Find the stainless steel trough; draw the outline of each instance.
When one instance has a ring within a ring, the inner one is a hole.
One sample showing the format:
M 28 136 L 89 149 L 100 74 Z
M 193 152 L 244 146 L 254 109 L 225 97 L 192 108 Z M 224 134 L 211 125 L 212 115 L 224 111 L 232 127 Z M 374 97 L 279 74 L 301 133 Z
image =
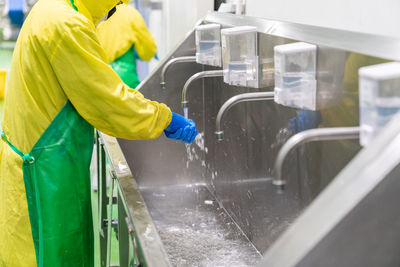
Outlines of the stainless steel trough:
M 198 125 L 200 135 L 191 147 L 162 137 L 151 141 L 127 141 L 100 134 L 99 155 L 103 154 L 103 161 L 99 164 L 104 176 L 104 156 L 108 154 L 112 167 L 112 177 L 118 188 L 119 218 L 119 230 L 122 254 L 120 266 L 128 266 L 128 259 L 136 255 L 136 263 L 147 266 L 255 266 L 286 229 L 294 227 L 301 231 L 298 221 L 306 226 L 301 214 L 327 186 L 361 149 L 357 140 L 323 141 L 303 145 L 293 151 L 286 160 L 282 174 L 287 181 L 285 193 L 277 194 L 272 183 L 274 163 L 279 150 L 292 134 L 288 130 L 289 120 L 297 115 L 298 110 L 281 106 L 272 101 L 244 103 L 232 107 L 224 117 L 224 141 L 217 141 L 214 135 L 217 112 L 227 99 L 241 93 L 272 91 L 273 87 L 255 89 L 227 86 L 220 77 L 195 81 L 191 84 L 189 117 Z M 302 40 L 318 45 L 317 74 L 318 87 L 328 91 L 337 91 L 340 98 L 334 105 L 327 105 L 320 110 L 322 121 L 319 127 L 358 127 L 358 68 L 387 60 L 400 60 L 400 41 L 396 39 L 241 16 L 211 13 L 204 19 L 203 23 L 219 23 L 224 27 L 248 25 L 257 27 L 259 32 L 259 45 L 264 56 L 273 58 L 273 46 Z M 191 76 L 199 72 L 218 69 L 193 63 L 171 65 L 163 81 L 169 85 L 164 89 L 160 89 L 160 77 L 163 66 L 172 58 L 193 56 L 195 52 L 194 35 L 191 31 L 183 41 L 138 88 L 146 97 L 168 104 L 174 112 L 182 113 L 181 92 L 185 83 Z M 269 258 L 262 261 L 269 264 L 283 255 L 276 252 L 280 247 L 276 247 L 274 251 L 266 254 Z M 301 248 L 294 247 L 284 250 L 282 241 L 278 241 L 284 252 L 292 252 Z M 285 266 L 296 266 L 299 261 L 289 261 Z M 103 215 L 100 228 L 105 230 L 103 220 L 111 221 Z M 289 244 L 294 233 L 284 236 Z M 300 259 L 307 253 L 303 253 L 295 258 Z M 104 203 L 107 198 L 104 192 L 102 198 Z M 322 266 L 315 261 L 311 266 Z M 324 104 L 323 96 L 319 101 Z

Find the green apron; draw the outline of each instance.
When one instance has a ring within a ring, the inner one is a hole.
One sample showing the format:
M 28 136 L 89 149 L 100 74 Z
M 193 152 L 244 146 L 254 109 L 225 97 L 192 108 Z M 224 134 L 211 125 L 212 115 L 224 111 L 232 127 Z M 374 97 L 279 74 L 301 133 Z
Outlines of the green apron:
M 3 132 L 2 137 L 23 160 L 23 176 L 27 200 L 32 233 L 38 267 L 47 266 L 51 267 L 58 266 L 93 266 L 94 254 L 93 228 L 91 207 L 90 178 L 89 170 L 94 138 L 94 128 L 80 116 L 70 102 L 68 101 L 39 139 L 29 154 L 24 154 L 9 142 Z
M 131 88 L 134 89 L 140 84 L 140 81 L 137 72 L 136 60 L 137 58 L 135 55 L 134 47 L 130 48 L 127 52 L 110 64 L 115 72 L 117 73 L 123 82 Z

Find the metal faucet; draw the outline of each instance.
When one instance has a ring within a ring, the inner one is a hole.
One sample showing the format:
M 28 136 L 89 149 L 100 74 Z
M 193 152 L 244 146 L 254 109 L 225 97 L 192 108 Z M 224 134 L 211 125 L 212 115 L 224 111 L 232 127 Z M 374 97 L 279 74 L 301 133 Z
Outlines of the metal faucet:
M 182 91 L 182 106 L 183 108 L 187 108 L 188 106 L 187 96 L 187 91 L 190 84 L 194 81 L 201 78 L 214 77 L 222 77 L 224 72 L 223 70 L 213 70 L 211 71 L 205 71 L 197 73 L 190 77 L 186 82 Z
M 307 130 L 296 134 L 289 139 L 283 146 L 280 150 L 276 159 L 274 167 L 274 175 L 273 184 L 276 188 L 278 192 L 282 192 L 285 188 L 286 181 L 282 179 L 282 170 L 284 161 L 289 153 L 298 146 L 302 144 L 314 141 L 342 140 L 353 139 L 358 139 L 360 132 L 360 127 L 339 127 L 335 128 L 322 128 Z
M 224 136 L 224 132 L 221 129 L 221 121 L 225 113 L 233 106 L 237 104 L 242 102 L 257 101 L 273 100 L 274 98 L 274 92 L 257 92 L 253 93 L 246 93 L 234 96 L 229 99 L 223 104 L 218 113 L 216 121 L 216 132 L 215 130 L 216 139 L 219 141 L 223 140 Z
M 176 63 L 181 63 L 196 62 L 196 57 L 194 56 L 183 56 L 185 57 L 180 57 L 174 58 L 170 60 L 164 65 L 162 70 L 161 73 L 161 80 L 160 85 L 162 89 L 166 88 L 165 75 L 170 66 Z

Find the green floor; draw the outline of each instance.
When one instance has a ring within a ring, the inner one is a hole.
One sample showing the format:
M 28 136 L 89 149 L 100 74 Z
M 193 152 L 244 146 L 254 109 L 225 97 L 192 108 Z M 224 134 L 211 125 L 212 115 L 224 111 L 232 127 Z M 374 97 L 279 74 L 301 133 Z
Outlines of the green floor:
M 11 66 L 11 62 L 13 51 L 15 44 L 14 42 L 0 42 L 0 67 L 1 69 L 5 69 L 9 72 Z

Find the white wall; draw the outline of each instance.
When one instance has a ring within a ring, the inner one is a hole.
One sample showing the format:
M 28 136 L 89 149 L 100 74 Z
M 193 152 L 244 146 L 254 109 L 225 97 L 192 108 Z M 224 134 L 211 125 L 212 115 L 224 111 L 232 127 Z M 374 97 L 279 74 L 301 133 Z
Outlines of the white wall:
M 195 25 L 197 21 L 204 17 L 208 12 L 214 10 L 214 0 L 156 0 L 162 2 L 163 10 L 153 10 L 150 14 L 149 27 L 156 40 L 158 48 L 158 55 L 160 59 L 163 59 L 185 36 Z M 154 60 L 150 64 L 150 68 L 151 70 L 158 65 L 158 61 Z
M 167 53 L 173 48 L 184 38 L 185 34 L 193 28 L 197 21 L 206 15 L 208 11 L 213 10 L 214 6 L 214 0 L 164 0 L 165 6 L 164 12 L 166 24 L 167 28 L 166 29 L 167 36 L 166 37 L 166 47 Z
M 326 27 L 383 35 L 400 37 L 400 0 L 247 0 L 247 15 L 279 20 Z

